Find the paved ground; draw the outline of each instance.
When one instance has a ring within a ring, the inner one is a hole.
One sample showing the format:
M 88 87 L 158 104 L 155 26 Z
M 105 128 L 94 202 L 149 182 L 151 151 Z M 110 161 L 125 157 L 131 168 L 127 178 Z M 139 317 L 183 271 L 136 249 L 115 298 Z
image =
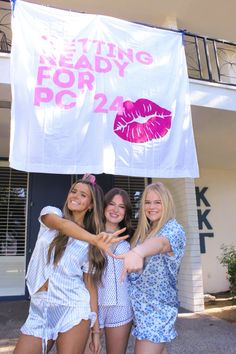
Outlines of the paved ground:
M 192 313 L 180 313 L 177 322 L 177 330 L 179 335 L 168 347 L 168 354 L 236 354 L 236 324 L 230 323 L 215 317 L 210 316 L 205 313 L 196 314 Z M 19 334 L 19 329 L 27 316 L 28 306 L 28 301 L 18 301 L 16 302 L 0 302 L 0 354 L 10 354 L 12 353 Z M 127 354 L 133 354 L 133 339 L 131 336 L 129 343 Z M 54 348 L 50 353 L 56 353 Z M 104 348 L 101 354 L 105 354 Z

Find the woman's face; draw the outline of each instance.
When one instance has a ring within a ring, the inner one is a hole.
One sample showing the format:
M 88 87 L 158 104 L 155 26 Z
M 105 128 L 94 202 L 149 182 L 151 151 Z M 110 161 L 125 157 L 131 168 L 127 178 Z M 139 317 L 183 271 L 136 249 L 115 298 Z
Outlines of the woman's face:
M 84 183 L 79 182 L 72 188 L 68 195 L 67 200 L 67 205 L 69 210 L 73 212 L 77 212 L 84 213 L 89 209 L 92 208 L 92 197 L 90 189 L 88 185 Z
M 106 207 L 104 211 L 106 223 L 110 223 L 110 224 L 118 226 L 119 223 L 124 219 L 126 210 L 122 196 L 118 195 L 115 195 L 108 205 Z
M 144 202 L 144 209 L 146 217 L 150 220 L 151 223 L 154 223 L 159 221 L 162 215 L 162 210 L 163 208 L 161 199 L 159 193 L 152 190 L 151 190 L 147 192 L 146 198 Z

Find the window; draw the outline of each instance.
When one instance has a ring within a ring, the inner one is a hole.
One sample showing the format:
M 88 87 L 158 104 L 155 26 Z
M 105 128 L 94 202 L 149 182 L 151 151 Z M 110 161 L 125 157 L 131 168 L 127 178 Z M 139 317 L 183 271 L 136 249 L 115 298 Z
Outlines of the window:
M 25 255 L 26 235 L 26 213 L 27 191 L 27 183 L 28 177 L 27 173 L 11 169 L 7 167 L 0 167 L 0 256 L 20 256 Z
M 123 189 L 127 191 L 130 197 L 132 205 L 132 223 L 134 228 L 136 228 L 138 220 L 138 215 L 140 200 L 144 189 L 146 184 L 146 182 L 145 178 L 140 177 L 118 176 L 114 176 L 113 185 L 114 183 L 113 187 L 118 187 Z

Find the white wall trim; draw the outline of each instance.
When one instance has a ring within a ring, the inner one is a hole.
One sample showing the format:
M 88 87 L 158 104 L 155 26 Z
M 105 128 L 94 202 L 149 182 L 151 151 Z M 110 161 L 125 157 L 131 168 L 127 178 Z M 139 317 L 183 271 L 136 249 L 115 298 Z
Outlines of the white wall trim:
M 236 86 L 230 86 L 203 81 L 190 79 L 189 81 L 190 85 L 190 97 L 191 105 L 193 105 L 227 110 L 236 111 Z
M 1 84 L 10 84 L 10 54 L 8 53 L 0 53 L 0 70 L 1 74 L 0 81 Z

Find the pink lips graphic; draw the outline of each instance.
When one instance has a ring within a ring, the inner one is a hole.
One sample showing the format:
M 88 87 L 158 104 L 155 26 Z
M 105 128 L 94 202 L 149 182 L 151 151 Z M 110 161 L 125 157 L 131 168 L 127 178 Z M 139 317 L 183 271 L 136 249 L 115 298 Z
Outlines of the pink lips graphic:
M 171 112 L 168 110 L 159 106 L 153 102 L 147 99 L 141 98 L 135 102 L 129 101 L 125 101 L 123 104 L 123 110 L 122 114 L 117 113 L 114 123 L 114 132 L 122 139 L 134 143 L 144 143 L 151 140 L 160 138 L 165 136 L 169 130 L 171 126 Z

